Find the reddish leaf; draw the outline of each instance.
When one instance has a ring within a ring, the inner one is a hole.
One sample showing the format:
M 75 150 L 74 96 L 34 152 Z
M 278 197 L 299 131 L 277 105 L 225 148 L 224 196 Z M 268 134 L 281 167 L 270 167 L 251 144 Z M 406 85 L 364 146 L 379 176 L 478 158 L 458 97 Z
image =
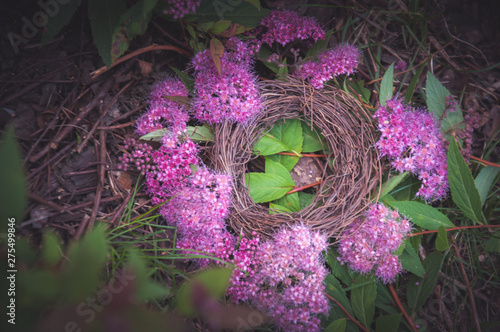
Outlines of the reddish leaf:
M 222 65 L 221 61 L 224 51 L 224 47 L 222 43 L 216 38 L 213 38 L 210 43 L 210 53 L 215 65 L 220 76 L 221 74 L 222 69 Z

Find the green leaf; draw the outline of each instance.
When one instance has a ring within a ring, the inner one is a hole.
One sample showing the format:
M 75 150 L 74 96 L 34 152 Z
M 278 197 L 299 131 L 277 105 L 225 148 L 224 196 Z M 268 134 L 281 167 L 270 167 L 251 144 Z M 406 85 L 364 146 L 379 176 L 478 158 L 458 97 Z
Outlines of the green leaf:
M 339 318 L 341 319 L 337 319 L 332 322 L 326 327 L 324 331 L 327 332 L 344 332 L 346 329 L 347 319 L 345 318 Z
M 68 1 L 64 4 L 57 4 L 57 2 L 53 2 L 55 5 L 49 9 L 51 11 L 49 12 L 45 9 L 50 17 L 47 22 L 44 32 L 41 39 L 41 46 L 44 46 L 58 35 L 62 28 L 67 25 L 80 5 L 82 0 L 74 0 L 72 1 Z
M 500 237 L 499 239 L 500 233 L 497 232 L 496 234 L 489 238 L 489 239 L 485 245 L 485 249 L 489 252 L 493 252 L 500 253 Z
M 394 315 L 379 316 L 376 322 L 376 332 L 397 332 L 399 328 L 400 323 L 402 314 L 392 314 Z
M 272 154 L 285 151 L 290 151 L 296 153 L 300 153 L 302 150 L 303 139 L 302 132 L 301 121 L 297 119 L 290 119 L 282 123 L 274 125 L 272 129 L 261 138 L 254 147 L 254 151 L 260 151 L 260 155 L 266 156 Z
M 269 202 L 278 199 L 282 197 L 288 192 L 294 188 L 289 181 L 279 176 L 273 174 L 261 173 L 250 173 L 246 174 L 245 173 L 246 183 L 251 197 L 255 203 L 260 203 Z
M 393 90 L 393 79 L 394 63 L 392 63 L 386 71 L 382 79 L 380 90 L 379 100 L 380 104 L 384 106 L 386 105 L 386 101 L 392 98 Z
M 439 251 L 443 251 L 448 249 L 449 248 L 449 244 L 448 242 L 446 229 L 442 226 L 440 227 L 439 227 L 437 236 L 435 244 L 437 250 Z
M 276 74 L 278 74 L 280 69 L 277 63 L 273 61 L 274 62 L 269 62 L 267 61 L 268 59 L 274 52 L 270 50 L 267 46 L 264 45 L 260 48 L 258 57 L 261 62 L 272 71 Z
M 176 309 L 182 314 L 186 316 L 192 317 L 196 315 L 196 311 L 192 301 L 198 288 L 197 285 L 201 285 L 208 293 L 212 298 L 219 298 L 223 296 L 227 287 L 232 271 L 232 269 L 226 269 L 214 268 L 212 269 L 208 269 L 198 273 L 190 280 L 184 283 L 180 288 L 176 297 Z
M 328 250 L 328 254 L 326 258 L 326 261 L 328 265 L 332 271 L 332 274 L 348 287 L 351 286 L 352 282 L 353 282 L 348 270 L 348 268 L 346 264 L 342 265 L 337 258 L 338 258 L 338 254 L 331 248 Z
M 411 245 L 407 245 L 404 250 L 400 257 L 400 261 L 404 270 L 406 270 L 420 277 L 424 277 L 425 269 L 421 262 L 419 257 Z
M 269 10 L 264 8 L 258 9 L 255 5 L 248 2 L 243 2 L 231 0 L 222 0 L 214 1 L 204 0 L 197 9 L 195 14 L 184 16 L 185 20 L 199 23 L 208 22 L 216 22 L 222 20 L 227 20 L 251 28 L 259 26 L 261 21 L 269 12 Z
M 411 100 L 416 87 L 421 75 L 423 71 L 426 67 L 427 61 L 424 61 L 424 62 L 420 67 L 416 73 L 412 78 L 409 83 L 405 93 L 405 99 L 409 104 Z
M 301 210 L 301 207 L 298 193 L 294 193 L 283 196 L 281 199 L 275 200 L 275 203 L 281 206 L 285 207 L 292 212 L 297 212 Z
M 480 196 L 481 200 L 481 206 L 483 206 L 488 196 L 491 187 L 500 171 L 500 167 L 488 166 L 483 168 L 477 176 L 475 180 L 475 184 Z
M 126 269 L 131 272 L 134 277 L 134 284 L 136 288 L 135 292 L 136 300 L 140 302 L 149 301 L 160 299 L 169 295 L 169 290 L 162 285 L 156 283 L 150 280 L 150 276 L 153 271 L 148 271 L 144 259 L 146 258 L 140 258 L 135 250 L 131 249 L 129 252 L 128 260 Z
M 448 141 L 452 141 L 451 131 L 464 128 L 463 122 L 464 120 L 461 110 L 457 110 L 451 113 L 446 114 L 446 118 L 442 116 L 446 108 L 446 97 L 450 96 L 450 93 L 430 71 L 427 75 L 426 88 L 426 99 L 428 108 L 438 119 L 442 119 L 441 126 L 443 132 L 445 132 L 445 136 Z
M 174 71 L 190 92 L 194 90 L 194 78 L 193 78 L 182 71 L 172 66 L 169 67 Z
M 44 262 L 49 265 L 54 265 L 58 263 L 62 257 L 61 240 L 53 231 L 51 231 L 44 234 L 42 242 L 42 257 Z
M 362 276 L 356 280 L 358 284 L 361 284 L 368 281 L 372 280 L 374 281 L 359 287 L 353 286 L 351 293 L 351 302 L 352 308 L 356 316 L 359 320 L 365 327 L 370 328 L 371 323 L 372 323 L 375 311 L 375 306 L 374 302 L 376 297 L 376 284 L 374 280 L 367 276 Z
M 477 223 L 481 223 L 481 218 L 482 214 L 481 209 L 481 199 L 470 170 L 466 164 L 455 140 L 454 139 L 450 141 L 448 153 L 447 165 L 448 169 L 448 179 L 453 201 L 466 216 Z
M 208 127 L 204 125 L 205 126 L 186 126 L 187 134 L 193 141 L 206 141 L 213 142 L 215 138 L 215 136 L 212 130 Z
M 306 59 L 312 57 L 316 55 L 327 48 L 333 30 L 330 30 L 326 32 L 324 40 L 320 40 L 315 43 L 307 52 L 305 57 Z
M 328 295 L 329 295 L 333 298 L 340 303 L 349 314 L 353 315 L 354 313 L 345 292 L 340 283 L 332 274 L 328 274 L 325 279 L 325 289 Z
M 278 176 L 286 180 L 289 185 L 295 186 L 295 183 L 291 176 L 289 172 L 284 166 L 279 163 L 275 162 L 271 159 L 265 158 L 265 172 L 268 174 L 273 174 Z M 297 199 L 298 201 L 298 196 Z
M 1 225 L 0 232 L 7 234 L 7 224 L 11 222 L 17 227 L 23 219 L 23 215 L 27 204 L 27 185 L 22 164 L 22 158 L 21 151 L 15 138 L 14 129 L 11 125 L 7 125 L 0 144 L 0 159 L 2 162 L 2 169 L 0 173 L 0 183 L 1 187 L 0 194 L 0 201 L 3 207 L 0 209 Z
M 424 229 L 431 230 L 436 230 L 443 226 L 446 228 L 454 227 L 453 223 L 448 219 L 448 217 L 436 209 L 428 205 L 413 201 L 386 201 L 390 206 L 398 210 L 402 214 L 411 219 L 410 221 Z
M 271 155 L 266 156 L 266 159 L 269 159 L 273 161 L 281 164 L 289 171 L 291 171 L 297 163 L 300 157 L 296 156 L 291 156 L 279 154 L 273 154 Z
M 303 144 L 302 151 L 303 153 L 314 152 L 324 150 L 327 145 L 325 141 L 323 136 L 318 133 L 315 129 L 311 130 L 311 127 L 305 122 L 301 121 L 301 125 L 303 134 Z
M 127 8 L 123 0 L 89 0 L 88 10 L 94 42 L 105 65 L 109 68 L 113 62 L 112 52 L 113 38 L 117 39 L 117 29 L 119 26 L 121 15 L 127 11 Z
M 218 35 L 225 31 L 226 30 L 230 27 L 232 22 L 227 20 L 220 20 L 222 21 L 215 22 L 210 29 L 210 30 L 213 34 Z
M 72 244 L 70 247 L 68 256 L 69 262 L 61 275 L 62 279 L 62 289 L 66 297 L 70 300 L 78 301 L 86 298 L 96 290 L 100 280 L 99 275 L 102 270 L 107 259 L 108 251 L 108 243 L 105 233 L 105 225 L 99 225 L 81 240 Z
M 380 197 L 383 197 L 388 194 L 406 178 L 409 174 L 408 172 L 404 172 L 400 174 L 392 177 L 386 182 L 381 194 Z
M 162 128 L 149 133 L 144 135 L 139 138 L 142 140 L 146 140 L 161 141 L 162 138 L 166 135 L 170 133 L 170 132 L 168 129 L 164 128 Z
M 435 289 L 435 284 L 442 265 L 442 257 L 440 253 L 433 251 L 426 258 L 423 263 L 425 270 L 425 277 L 412 276 L 409 281 L 407 287 L 407 293 L 408 305 L 410 309 L 410 313 L 414 313 L 418 311 Z
M 274 203 L 272 203 L 271 201 L 270 206 L 269 214 L 286 213 L 294 213 L 290 209 L 284 206 Z
M 258 0 L 244 0 L 247 2 L 253 5 L 254 6 L 260 11 L 261 9 L 260 1 Z
M 344 80 L 344 90 L 349 93 L 352 94 L 353 90 L 360 97 L 362 101 L 366 103 L 370 103 L 369 99 L 371 95 L 371 91 L 364 86 L 364 80 L 357 80 L 350 78 L 348 78 Z M 350 88 L 347 87 L 349 86 Z
M 314 194 L 310 194 L 300 191 L 299 193 L 298 191 L 298 196 L 301 210 L 305 208 L 311 204 L 315 197 L 315 195 Z

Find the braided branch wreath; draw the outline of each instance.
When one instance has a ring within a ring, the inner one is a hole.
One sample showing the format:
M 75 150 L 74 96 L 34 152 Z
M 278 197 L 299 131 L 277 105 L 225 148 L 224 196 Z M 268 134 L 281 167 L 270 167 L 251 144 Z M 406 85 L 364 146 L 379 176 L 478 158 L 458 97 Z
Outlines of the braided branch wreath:
M 280 80 L 268 81 L 261 83 L 263 94 L 265 110 L 249 124 L 243 125 L 226 122 L 217 125 L 215 142 L 209 154 L 213 169 L 232 175 L 234 180 L 232 211 L 228 219 L 230 225 L 237 232 L 242 231 L 247 235 L 255 231 L 265 237 L 272 236 L 278 228 L 284 224 L 303 223 L 323 232 L 329 237 L 339 235 L 345 227 L 361 216 L 371 201 L 369 197 L 372 191 L 380 181 L 381 171 L 380 159 L 374 145 L 376 141 L 375 130 L 371 115 L 350 95 L 334 87 L 328 86 L 319 91 L 301 79 L 290 77 L 286 81 Z M 325 163 L 322 172 L 322 181 L 311 204 L 299 212 L 270 214 L 267 207 L 254 203 L 245 184 L 245 175 L 248 171 L 249 162 L 259 157 L 251 151 L 257 140 L 266 132 L 270 130 L 277 121 L 302 117 L 319 128 L 328 145 L 331 156 L 335 158 L 335 164 Z

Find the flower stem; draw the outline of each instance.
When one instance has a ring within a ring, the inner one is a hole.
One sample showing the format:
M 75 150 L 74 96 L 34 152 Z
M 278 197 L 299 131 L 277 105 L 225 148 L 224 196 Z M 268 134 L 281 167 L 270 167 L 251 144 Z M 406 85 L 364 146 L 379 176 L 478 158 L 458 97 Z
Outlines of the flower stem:
M 392 284 L 389 284 L 389 289 L 399 309 L 402 313 L 403 315 L 410 325 L 413 331 L 417 332 L 418 330 L 413 320 L 408 314 L 402 305 L 394 287 Z
M 326 296 L 333 301 L 345 312 L 349 319 L 355 323 L 362 331 L 368 332 L 370 331 L 361 324 L 361 323 L 354 319 L 346 309 L 334 298 L 328 294 L 325 293 Z
M 495 163 L 487 161 L 471 155 L 470 158 L 474 160 L 478 161 L 488 166 L 499 167 L 500 167 L 500 164 Z
M 326 157 L 329 155 L 321 154 L 300 154 L 300 156 L 307 157 Z M 276 154 L 291 156 L 297 156 L 297 154 L 296 153 L 286 152 L 280 152 Z
M 316 182 L 312 184 L 310 184 L 303 186 L 296 187 L 287 193 L 285 194 L 287 195 L 304 190 L 308 188 L 313 187 L 322 183 L 321 179 L 320 181 Z
M 447 232 L 450 231 L 466 229 L 479 228 L 499 228 L 500 226 L 500 225 L 476 225 L 472 226 L 462 226 L 445 229 Z M 427 234 L 436 233 L 439 231 L 437 230 L 429 230 L 427 231 L 423 231 L 415 233 L 410 234 L 407 236 L 411 237 L 419 235 Z

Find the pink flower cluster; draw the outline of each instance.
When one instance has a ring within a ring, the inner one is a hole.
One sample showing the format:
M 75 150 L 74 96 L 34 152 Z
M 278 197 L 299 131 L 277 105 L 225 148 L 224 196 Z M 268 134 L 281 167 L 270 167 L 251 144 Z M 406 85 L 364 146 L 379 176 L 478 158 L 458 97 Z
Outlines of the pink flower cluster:
M 319 55 L 317 61 L 311 60 L 305 61 L 297 68 L 296 75 L 308 80 L 315 89 L 322 89 L 325 83 L 334 77 L 342 74 L 351 75 L 357 67 L 360 54 L 358 47 L 346 44 L 324 52 Z
M 186 15 L 190 14 L 195 13 L 196 9 L 200 4 L 202 0 L 167 0 L 168 5 L 170 6 L 167 11 L 168 14 L 173 16 L 176 19 L 184 17 Z
M 322 260 L 322 253 L 327 247 L 327 241 L 325 236 L 311 230 L 308 226 L 297 225 L 284 228 L 275 234 L 274 238 L 263 243 L 257 248 L 253 261 L 255 266 L 253 274 L 245 279 L 244 287 L 237 294 L 233 293 L 233 300 L 239 301 L 244 300 L 250 301 L 256 308 L 266 313 L 271 317 L 278 328 L 284 331 L 319 331 L 320 325 L 319 314 L 327 314 L 329 307 L 328 301 L 324 293 L 324 286 L 323 282 L 327 272 Z
M 156 165 L 154 169 L 150 171 L 146 174 L 146 187 L 152 198 L 153 204 L 159 204 L 167 199 L 188 181 L 188 178 L 192 173 L 191 165 L 197 165 L 201 163 L 197 155 L 197 147 L 186 134 L 185 131 L 176 131 L 162 137 L 162 146 L 152 154 L 152 162 Z
M 118 169 L 125 171 L 127 171 L 130 166 L 141 172 L 142 175 L 144 175 L 148 172 L 155 171 L 156 165 L 150 163 L 152 158 L 153 153 L 152 148 L 149 144 L 145 143 L 138 143 L 134 138 L 129 138 L 124 141 L 123 149 L 130 151 L 126 153 L 118 158 L 119 162 Z
M 431 114 L 424 110 L 417 110 L 403 104 L 399 98 L 395 97 L 387 101 L 386 106 L 380 106 L 373 116 L 378 119 L 381 136 L 376 144 L 382 156 L 385 156 L 392 160 L 390 165 L 399 172 L 407 171 L 418 175 L 418 178 L 423 182 L 417 194 L 426 200 L 437 200 L 445 198 L 449 187 L 447 179 L 447 160 L 445 140 L 438 121 Z
M 315 42 L 319 39 L 325 39 L 325 32 L 314 18 L 301 16 L 295 12 L 291 11 L 283 11 L 273 10 L 261 21 L 261 25 L 268 29 L 262 36 L 262 42 L 271 46 L 275 41 L 283 46 L 292 41 L 297 40 L 305 40 L 311 37 Z
M 402 266 L 394 252 L 400 247 L 404 238 L 411 230 L 411 223 L 403 217 L 401 217 L 397 211 L 393 211 L 387 208 L 382 204 L 373 204 L 367 212 L 365 221 L 360 219 L 353 223 L 344 231 L 343 236 L 338 245 L 339 260 L 342 264 L 347 263 L 351 269 L 360 273 L 365 274 L 375 269 L 375 275 L 381 279 L 384 283 L 393 282 L 402 269 Z
M 150 95 L 148 112 L 138 119 L 136 123 L 137 128 L 136 131 L 139 135 L 144 135 L 159 129 L 170 126 L 174 127 L 178 130 L 184 129 L 186 123 L 189 119 L 186 107 L 173 100 L 166 98 L 170 96 L 175 96 L 188 97 L 188 91 L 185 86 L 180 80 L 172 78 L 166 78 L 155 85 L 152 89 Z
M 221 72 L 220 76 L 208 49 L 195 55 L 192 62 L 195 72 L 195 88 L 196 94 L 193 100 L 193 110 L 197 119 L 210 123 L 217 123 L 228 120 L 245 123 L 257 114 L 262 111 L 263 107 L 261 98 L 256 84 L 257 78 L 250 72 L 249 57 L 252 50 L 245 50 L 243 44 L 236 44 L 236 46 L 241 53 L 231 52 L 225 51 L 221 59 Z

